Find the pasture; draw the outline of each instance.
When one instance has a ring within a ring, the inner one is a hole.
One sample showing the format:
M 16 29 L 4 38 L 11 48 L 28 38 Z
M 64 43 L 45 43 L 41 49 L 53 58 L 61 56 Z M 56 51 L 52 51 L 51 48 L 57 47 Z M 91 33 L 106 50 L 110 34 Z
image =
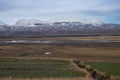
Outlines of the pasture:
M 120 62 L 86 62 L 86 64 L 91 66 L 92 68 L 100 70 L 100 71 L 104 72 L 117 76 L 117 75 L 120 76 Z
M 84 73 L 82 73 L 76 70 L 69 61 L 60 60 L 44 59 L 23 59 L 7 58 L 0 58 L 0 76 L 1 78 L 4 77 L 22 78 L 67 78 L 82 77 L 84 76 Z

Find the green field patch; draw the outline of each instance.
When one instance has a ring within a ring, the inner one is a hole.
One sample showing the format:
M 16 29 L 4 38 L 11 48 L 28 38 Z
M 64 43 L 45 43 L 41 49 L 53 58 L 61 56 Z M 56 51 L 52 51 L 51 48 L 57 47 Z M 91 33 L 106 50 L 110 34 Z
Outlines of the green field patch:
M 65 78 L 70 77 L 79 77 L 84 76 L 84 74 L 78 71 L 74 70 L 74 69 L 70 62 L 68 61 L 63 60 L 59 60 L 43 59 L 21 59 L 5 58 L 0 58 L 0 77 L 13 77 L 24 78 L 28 78 L 41 77 L 39 78 L 48 77 L 64 77 L 62 78 L 67 77 Z
M 86 62 L 86 64 L 91 66 L 91 67 L 99 70 L 107 73 L 115 75 L 119 75 L 120 77 L 120 62 Z

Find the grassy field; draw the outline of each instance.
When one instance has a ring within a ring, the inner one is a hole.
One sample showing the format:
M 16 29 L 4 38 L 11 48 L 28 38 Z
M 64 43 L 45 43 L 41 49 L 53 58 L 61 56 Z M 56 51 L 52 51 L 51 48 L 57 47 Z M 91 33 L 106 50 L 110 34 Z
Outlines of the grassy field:
M 115 43 L 117 42 L 111 43 L 107 42 L 109 43 L 88 43 L 82 43 L 73 45 L 71 44 L 68 45 L 66 44 L 59 45 L 55 44 L 10 44 L 0 45 L 0 57 L 38 57 L 36 58 L 42 57 L 47 58 L 45 57 L 54 58 L 63 58 L 74 59 L 78 59 L 84 61 L 105 61 L 109 62 L 113 61 L 116 62 L 120 62 L 120 43 Z M 120 40 L 120 36 L 95 36 L 93 37 L 52 37 L 36 38 L 0 38 L 0 41 L 9 40 L 35 40 L 52 41 L 72 41 L 89 40 L 107 40 Z M 47 55 L 44 53 L 49 52 L 52 54 Z
M 110 63 L 106 62 L 86 62 L 86 64 L 91 66 L 92 68 L 97 69 L 101 71 L 106 72 L 110 74 L 117 75 L 115 76 L 119 75 L 120 77 L 120 62 L 108 62 Z
M 55 77 L 60 78 L 68 78 L 79 77 L 84 76 L 84 74 L 74 69 L 74 68 L 69 61 L 59 60 L 42 59 L 21 59 L 5 58 L 0 58 L 0 75 L 1 79 L 3 77 L 10 77 L 25 78 L 45 78 L 43 77 L 47 78 L 51 78 L 49 77 L 55 78 L 53 77 L 57 78 Z
M 110 46 L 112 47 L 107 46 L 103 47 L 105 46 L 89 46 L 91 47 L 87 46 L 82 46 L 78 44 L 74 45 L 54 45 L 50 44 L 52 45 L 46 44 L 19 44 L 21 45 L 16 44 L 13 44 L 9 45 L 1 45 L 0 48 L 0 57 L 38 57 L 36 58 L 42 57 L 47 58 L 45 57 L 54 58 L 63 58 L 74 59 L 78 59 L 84 61 L 115 61 L 120 62 L 120 47 L 118 46 Z M 47 55 L 45 53 L 47 52 L 48 52 L 52 53 Z
M 77 78 L 14 78 L 8 77 L 10 78 L 0 78 L 0 80 L 92 80 L 94 79 L 84 77 L 83 79 L 83 77 Z
M 73 65 L 68 59 L 73 60 L 73 59 L 88 62 L 85 64 L 91 65 L 92 67 L 104 72 L 106 72 L 115 75 L 119 75 L 120 77 L 120 43 L 94 43 L 96 44 L 90 43 L 91 44 L 84 43 L 80 43 L 82 44 L 74 44 L 76 45 L 68 44 L 23 44 L 1 44 L 0 47 L 0 80 L 19 80 L 19 79 L 23 78 L 23 80 L 38 80 L 36 79 L 45 80 L 89 80 L 91 79 L 80 78 L 78 78 L 85 75 L 80 71 L 75 69 Z M 99 36 L 97 37 L 64 37 L 44 38 L 6 38 L 2 39 L 1 37 L 0 41 L 9 40 L 38 40 L 59 41 L 71 41 L 90 40 L 117 40 L 119 41 L 120 40 L 120 36 L 108 36 L 102 37 L 104 36 Z M 53 60 L 56 59 L 66 59 L 69 61 L 63 60 Z M 51 54 L 46 54 L 46 53 L 50 53 Z M 14 78 L 11 79 L 11 76 L 12 77 Z

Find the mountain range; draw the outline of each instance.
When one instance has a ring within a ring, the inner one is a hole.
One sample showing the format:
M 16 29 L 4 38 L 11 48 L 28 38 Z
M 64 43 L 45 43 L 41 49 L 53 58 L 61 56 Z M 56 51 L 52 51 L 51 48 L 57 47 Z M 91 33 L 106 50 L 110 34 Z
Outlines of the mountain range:
M 46 37 L 51 36 L 49 37 L 62 36 L 94 36 L 101 35 L 99 36 L 115 35 L 120 35 L 120 24 L 117 24 L 105 23 L 101 21 L 96 19 L 97 20 L 91 19 L 78 19 L 58 20 L 45 21 L 30 19 L 20 19 L 22 20 L 18 20 L 15 24 L 11 25 L 6 24 L 2 22 L 0 22 L 0 37 Z

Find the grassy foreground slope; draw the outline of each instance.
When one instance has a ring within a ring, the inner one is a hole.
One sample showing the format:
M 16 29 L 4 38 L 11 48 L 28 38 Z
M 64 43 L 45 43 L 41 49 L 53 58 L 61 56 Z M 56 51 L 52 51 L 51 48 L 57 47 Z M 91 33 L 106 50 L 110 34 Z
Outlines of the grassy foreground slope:
M 105 72 L 110 73 L 108 74 L 119 75 L 120 77 L 120 62 L 108 62 L 110 63 L 106 62 L 87 62 L 86 64 L 90 65 L 91 67 L 99 70 Z
M 6 77 L 22 78 L 48 78 L 52 77 L 52 78 L 56 77 L 54 78 L 66 78 L 79 77 L 84 76 L 84 74 L 74 69 L 70 62 L 68 61 L 61 60 L 57 60 L 41 59 L 21 59 L 5 58 L 0 58 L 0 76 L 1 78 Z

